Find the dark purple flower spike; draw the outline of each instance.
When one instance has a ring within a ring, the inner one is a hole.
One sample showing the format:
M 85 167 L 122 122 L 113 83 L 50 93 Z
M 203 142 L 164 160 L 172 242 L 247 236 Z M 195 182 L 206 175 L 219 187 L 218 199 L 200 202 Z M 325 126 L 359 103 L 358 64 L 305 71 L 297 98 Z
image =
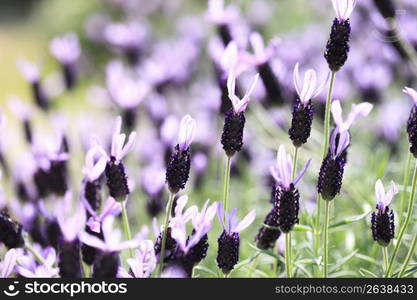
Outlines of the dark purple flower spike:
M 378 179 L 375 185 L 375 192 L 378 202 L 376 206 L 377 212 L 372 212 L 371 223 L 372 235 L 374 240 L 378 242 L 381 246 L 386 247 L 388 246 L 390 242 L 394 237 L 395 232 L 394 215 L 393 210 L 389 206 L 393 198 L 398 192 L 397 188 L 394 182 L 391 182 L 391 186 L 390 190 L 386 194 L 382 182 Z
M 410 151 L 413 155 L 413 156 L 417 158 L 417 91 L 411 88 L 405 87 L 402 91 L 407 94 L 411 97 L 414 102 L 414 103 L 410 112 L 409 117 L 407 123 L 407 130 L 410 147 Z

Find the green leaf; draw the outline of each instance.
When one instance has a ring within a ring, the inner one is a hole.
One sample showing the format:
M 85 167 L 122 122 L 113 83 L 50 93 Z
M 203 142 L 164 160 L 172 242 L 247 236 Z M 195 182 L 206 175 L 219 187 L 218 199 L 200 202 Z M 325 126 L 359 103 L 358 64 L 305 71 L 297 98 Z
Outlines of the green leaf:
M 308 226 L 309 225 L 304 225 L 296 224 L 293 229 L 294 231 L 305 232 L 311 232 L 313 231 L 312 227 Z
M 378 278 L 380 276 L 378 276 L 372 272 L 366 269 L 362 268 L 360 268 L 359 271 L 360 275 L 364 277 Z
M 338 228 L 339 227 L 353 223 L 361 220 L 367 217 L 371 212 L 366 212 L 366 213 L 359 215 L 346 218 L 338 222 L 334 223 L 329 226 L 330 229 Z
M 278 259 L 284 262 L 284 259 L 282 257 L 275 253 L 271 250 L 266 250 L 260 249 L 256 246 L 251 243 L 249 243 L 250 247 L 251 247 L 261 253 L 263 253 L 276 259 Z
M 360 253 L 359 252 L 356 256 L 356 258 L 360 259 L 372 264 L 376 264 L 379 265 L 380 263 L 380 261 L 378 261 L 371 257 Z
M 358 251 L 358 249 L 356 249 L 350 254 L 342 259 L 330 268 L 330 272 L 334 272 L 335 271 L 346 263 L 355 256 Z

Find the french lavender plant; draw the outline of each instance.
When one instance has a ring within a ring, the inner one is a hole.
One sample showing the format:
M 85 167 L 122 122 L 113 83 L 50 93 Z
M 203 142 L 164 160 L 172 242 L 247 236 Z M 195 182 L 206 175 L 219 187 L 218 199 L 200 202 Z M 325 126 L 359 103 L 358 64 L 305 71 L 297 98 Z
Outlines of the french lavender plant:
M 127 180 L 127 176 L 125 172 L 125 168 L 122 160 L 133 148 L 136 136 L 136 132 L 131 132 L 127 142 L 125 145 L 126 135 L 121 133 L 122 120 L 120 116 L 118 116 L 115 123 L 115 127 L 113 132 L 110 155 L 107 155 L 106 151 L 100 146 L 100 151 L 107 161 L 105 169 L 105 173 L 110 196 L 114 198 L 117 201 L 121 202 L 122 206 L 122 212 L 123 226 L 126 237 L 130 240 L 132 239 L 129 222 L 126 209 L 127 198 L 130 192 Z M 133 251 L 131 251 L 131 256 L 133 256 Z
M 388 267 L 388 251 L 387 247 L 393 238 L 395 233 L 394 214 L 393 210 L 389 206 L 393 198 L 398 192 L 397 188 L 394 182 L 391 182 L 391 186 L 389 191 L 386 194 L 381 180 L 378 179 L 375 185 L 375 192 L 377 200 L 378 201 L 376 207 L 378 211 L 372 213 L 371 221 L 372 237 L 378 244 L 382 246 L 385 271 Z
M 277 226 L 281 232 L 285 234 L 286 248 L 285 254 L 287 277 L 292 277 L 291 246 L 291 231 L 294 225 L 298 223 L 299 205 L 300 196 L 297 188 L 295 187 L 305 173 L 310 164 L 311 160 L 306 163 L 299 173 L 295 177 L 295 167 L 293 164 L 291 156 L 286 153 L 284 145 L 280 145 L 277 155 L 277 162 L 276 166 L 271 167 L 271 173 L 276 182 L 274 197 L 274 207 L 272 211 L 276 211 L 276 220 Z
M 77 78 L 77 72 L 76 65 L 81 53 L 81 51 L 78 39 L 75 33 L 69 33 L 62 36 L 56 37 L 51 41 L 50 46 L 50 51 L 55 58 L 59 61 L 62 66 L 63 74 L 63 80 L 67 89 L 72 90 L 76 84 Z
M 411 221 L 415 199 L 415 195 L 417 183 L 417 162 L 416 162 L 413 174 L 412 185 L 410 196 L 408 202 L 406 217 L 399 231 L 397 242 L 394 249 L 387 269 L 385 274 L 386 278 L 391 276 L 392 269 L 401 244 L 402 244 L 403 237 Z M 411 109 L 407 122 L 407 131 L 409 143 L 409 152 L 417 159 L 417 136 L 416 132 L 417 128 L 417 91 L 411 88 L 405 87 L 403 90 L 403 92 L 410 96 L 414 103 Z M 408 265 L 411 258 L 413 252 L 417 244 L 417 235 L 415 235 L 405 261 L 399 275 L 403 275 Z M 408 179 L 405 185 L 404 188 L 405 190 L 408 185 Z M 406 192 L 404 190 L 404 195 Z M 407 166 L 408 169 L 408 163 Z
M 194 138 L 196 124 L 195 120 L 188 115 L 187 115 L 182 118 L 179 130 L 178 143 L 175 147 L 174 150 L 169 159 L 166 172 L 166 180 L 170 194 L 166 209 L 165 216 L 164 225 L 161 237 L 160 261 L 159 274 L 162 274 L 165 256 L 165 251 L 168 235 L 168 228 L 169 220 L 175 196 L 180 190 L 184 188 L 188 180 L 191 164 L 191 159 L 190 146 Z
M 326 60 L 331 73 L 329 86 L 326 100 L 324 126 L 324 131 L 323 152 L 322 157 L 325 158 L 328 151 L 329 140 L 330 136 L 330 112 L 334 82 L 336 73 L 342 68 L 348 58 L 350 34 L 351 30 L 349 18 L 352 13 L 356 3 L 356 0 L 332 0 L 332 4 L 336 15 L 331 30 L 330 36 L 327 42 L 324 57 Z M 318 253 L 318 248 L 319 230 L 321 218 L 321 202 L 318 198 L 316 209 L 317 213 L 315 225 L 315 252 Z
M 224 208 L 227 212 L 228 207 L 229 185 L 230 181 L 231 159 L 235 153 L 241 151 L 243 144 L 243 134 L 245 122 L 246 121 L 244 113 L 250 101 L 250 97 L 256 85 L 259 75 L 258 73 L 253 77 L 252 81 L 248 89 L 242 99 L 241 99 L 235 94 L 236 86 L 235 70 L 231 69 L 228 77 L 227 84 L 229 96 L 233 107 L 228 110 L 225 114 L 225 118 L 221 140 L 222 145 L 227 157 L 224 178 L 223 201 Z
M 155 269 L 157 264 L 157 260 L 155 255 L 154 248 L 153 244 L 151 240 L 141 240 L 139 244 L 138 248 L 135 253 L 135 258 L 128 258 L 126 261 L 129 267 L 129 271 L 127 271 L 120 266 L 117 277 L 128 278 L 149 278 L 151 274 Z
M 236 216 L 237 209 L 233 209 L 230 213 L 224 210 L 222 202 L 220 202 L 217 207 L 217 212 L 218 218 L 222 226 L 223 231 L 218 240 L 217 264 L 224 274 L 227 277 L 239 260 L 240 238 L 240 232 L 248 227 L 254 220 L 256 216 L 255 210 L 250 211 L 239 223 Z

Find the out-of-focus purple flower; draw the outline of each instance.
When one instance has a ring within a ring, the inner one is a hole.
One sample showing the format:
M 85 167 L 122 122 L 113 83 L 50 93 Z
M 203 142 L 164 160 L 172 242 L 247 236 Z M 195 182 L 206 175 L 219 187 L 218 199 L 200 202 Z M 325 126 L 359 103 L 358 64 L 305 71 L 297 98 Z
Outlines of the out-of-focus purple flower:
M 6 252 L 5 257 L 4 255 L 4 260 L 1 264 L 1 272 L 0 277 L 3 278 L 7 278 L 14 272 L 16 265 L 17 260 L 18 252 L 16 249 L 12 248 Z
M 82 231 L 85 225 L 86 220 L 86 216 L 85 209 L 83 205 L 79 205 L 76 211 L 72 216 L 68 216 L 61 210 L 57 212 L 58 216 L 57 219 L 60 226 L 63 237 L 67 242 L 71 242 L 75 240 L 79 235 Z
M 301 102 L 305 105 L 312 99 L 321 93 L 325 86 L 328 80 L 330 74 L 329 72 L 327 78 L 322 84 L 317 84 L 317 75 L 315 70 L 311 69 L 307 70 L 304 75 L 303 82 L 301 86 L 299 68 L 299 63 L 297 62 L 294 68 L 293 76 L 293 80 L 295 88 Z
M 224 1 L 222 0 L 209 0 L 208 3 L 208 10 L 206 16 L 209 21 L 218 25 L 227 24 L 231 23 L 239 17 L 239 13 L 237 9 L 234 5 L 230 5 L 226 7 L 224 5 Z
M 365 102 L 358 104 L 352 104 L 352 108 L 346 119 L 347 120 L 343 120 L 342 114 L 342 110 L 341 105 L 339 100 L 332 101 L 331 110 L 333 117 L 336 126 L 340 127 L 340 131 L 349 130 L 357 118 L 367 116 L 373 108 L 373 105 L 367 102 Z
M 83 169 L 82 167 L 82 172 L 84 176 L 84 178 L 90 182 L 92 182 L 98 179 L 104 171 L 106 164 L 106 157 L 104 156 L 97 157 L 100 152 L 98 148 L 97 147 L 93 147 L 88 150 L 88 151 L 85 158 L 85 163 Z
M 335 11 L 336 15 L 337 19 L 338 17 L 339 22 L 343 22 L 349 19 L 350 15 L 351 15 L 356 4 L 356 0 L 332 0 L 333 7 Z
M 22 276 L 28 278 L 52 278 L 58 276 L 59 269 L 53 267 L 57 259 L 55 248 L 49 247 L 43 250 L 35 244 L 34 246 L 35 250 L 42 256 L 46 263 L 41 265 L 37 264 L 35 258 L 30 254 L 25 253 L 23 249 L 18 249 L 18 254 L 17 261 L 18 265 L 17 268 L 17 272 Z
M 108 196 L 107 201 L 106 201 L 100 214 L 97 214 L 95 210 L 91 208 L 90 204 L 84 200 L 84 204 L 86 209 L 89 213 L 92 216 L 87 220 L 87 225 L 90 229 L 90 230 L 94 232 L 99 233 L 101 232 L 101 225 L 103 221 L 104 220 L 109 216 L 116 216 L 120 214 L 122 208 L 121 207 L 121 203 L 117 202 L 114 198 Z
M 119 269 L 119 273 L 120 277 L 146 278 L 150 276 L 156 266 L 157 261 L 154 250 L 153 242 L 149 240 L 144 240 L 140 242 L 140 243 L 135 253 L 135 257 L 127 259 L 127 264 L 129 265 L 131 274 L 122 269 Z
M 31 118 L 31 108 L 28 104 L 24 103 L 21 99 L 15 96 L 11 96 L 8 102 L 10 110 L 21 120 L 24 134 L 26 140 L 30 145 L 32 142 L 33 134 L 30 120 Z
M 263 64 L 270 60 L 277 52 L 277 47 L 279 40 L 278 38 L 274 38 L 270 40 L 267 46 L 265 46 L 263 38 L 258 32 L 255 32 L 250 35 L 249 41 L 253 50 L 253 54 L 247 52 L 246 51 L 242 57 L 243 60 L 246 60 L 253 65 L 258 66 Z
M 124 51 L 129 60 L 134 64 L 138 63 L 139 58 L 141 49 L 148 35 L 148 28 L 145 24 L 137 22 L 131 22 L 127 23 L 116 23 L 110 24 L 106 27 L 104 32 L 104 36 L 109 44 L 113 46 L 118 47 L 123 51 Z
M 17 61 L 17 67 L 21 73 L 24 78 L 29 82 L 33 84 L 34 83 L 39 81 L 40 79 L 40 73 L 39 66 L 36 64 L 29 61 L 25 59 L 21 59 Z
M 102 221 L 102 228 L 104 240 L 103 240 L 86 232 L 82 232 L 80 235 L 80 239 L 83 243 L 108 253 L 117 252 L 124 250 L 124 249 L 135 248 L 140 244 L 140 240 L 137 236 L 131 240 L 127 241 L 121 241 L 122 234 L 119 229 L 113 229 L 114 217 L 109 215 Z
M 81 53 L 79 42 L 76 34 L 71 32 L 66 34 L 62 36 L 56 37 L 52 40 L 50 46 L 50 50 L 54 57 L 64 65 L 71 64 L 75 63 L 78 59 Z
M 306 163 L 293 180 L 291 178 L 294 166 L 293 165 L 291 155 L 286 152 L 284 145 L 280 145 L 277 155 L 276 166 L 271 166 L 270 169 L 272 175 L 276 181 L 276 183 L 285 189 L 289 189 L 291 185 L 296 185 L 300 181 L 302 177 L 305 173 L 311 162 L 311 159 L 306 162 Z
M 242 99 L 241 99 L 237 96 L 235 92 L 236 88 L 236 76 L 234 70 L 231 70 L 228 77 L 227 84 L 228 89 L 229 97 L 232 103 L 234 112 L 235 114 L 239 114 L 245 110 L 247 106 L 250 101 L 250 97 L 256 85 L 257 81 L 259 77 L 259 73 L 254 76 L 250 85 Z

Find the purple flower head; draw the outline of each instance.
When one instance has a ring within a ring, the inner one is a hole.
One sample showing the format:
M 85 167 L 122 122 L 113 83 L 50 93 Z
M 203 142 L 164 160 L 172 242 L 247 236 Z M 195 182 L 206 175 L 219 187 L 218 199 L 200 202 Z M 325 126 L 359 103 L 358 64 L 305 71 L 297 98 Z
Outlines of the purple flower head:
M 74 241 L 83 230 L 85 226 L 86 220 L 86 214 L 85 209 L 83 205 L 78 205 L 76 212 L 71 216 L 67 216 L 63 210 L 58 210 L 57 215 L 58 213 L 57 220 L 59 225 L 65 241 L 70 242 Z M 71 193 L 67 193 L 67 195 L 69 194 Z
M 302 177 L 305 173 L 311 162 L 311 159 L 307 161 L 305 165 L 297 175 L 294 180 L 291 179 L 293 168 L 293 164 L 292 160 L 291 155 L 287 154 L 284 145 L 281 145 L 277 153 L 277 159 L 276 166 L 270 167 L 271 174 L 274 178 L 278 184 L 286 190 L 290 188 L 291 184 L 296 185 L 300 181 Z
M 15 269 L 17 260 L 18 252 L 16 249 L 12 248 L 13 249 L 8 250 L 4 256 L 4 260 L 1 264 L 1 269 L 0 278 L 7 278 L 12 274 Z
M 123 64 L 119 61 L 112 61 L 107 65 L 106 72 L 106 82 L 108 90 L 112 100 L 120 107 L 126 109 L 131 109 L 135 108 L 143 101 L 150 91 L 150 85 L 146 82 L 138 78 L 129 72 Z
M 128 258 L 127 262 L 133 275 L 133 276 L 128 273 L 122 269 L 119 275 L 123 275 L 121 277 L 146 278 L 148 278 L 155 268 L 157 261 L 155 254 L 153 242 L 150 240 L 142 240 L 139 245 L 134 258 Z
M 116 166 L 121 162 L 121 161 L 133 148 L 136 136 L 136 132 L 134 131 L 130 133 L 127 143 L 125 145 L 126 135 L 121 133 L 122 120 L 119 115 L 116 119 L 112 137 L 111 149 L 110 153 L 110 157 L 106 154 L 105 150 L 101 147 L 100 148 L 101 153 L 106 156 L 107 160 L 110 161 L 111 157 L 114 157 Z
M 101 229 L 101 224 L 106 217 L 111 216 L 116 216 L 120 214 L 121 210 L 121 203 L 116 201 L 113 197 L 108 197 L 106 202 L 105 203 L 101 213 L 98 215 L 95 211 L 90 205 L 86 199 L 83 199 L 83 205 L 84 203 L 86 209 L 89 213 L 92 216 L 87 220 L 87 225 L 93 232 L 100 233 Z
M 141 24 L 137 22 L 131 22 L 129 23 L 115 23 L 111 24 L 106 27 L 104 32 L 104 36 L 108 43 L 121 48 L 128 49 L 136 49 L 140 47 L 144 41 L 148 34 L 148 28 L 145 24 Z
M 92 182 L 98 179 L 105 169 L 107 160 L 105 156 L 102 156 L 100 151 L 98 147 L 97 146 L 93 146 L 93 147 L 89 149 L 86 155 L 85 160 L 85 164 L 82 170 L 82 172 L 85 178 L 90 182 Z
M 391 181 L 391 185 L 390 190 L 386 193 L 383 185 L 381 180 L 379 179 L 378 179 L 375 185 L 375 193 L 377 201 L 377 209 L 382 213 L 384 213 L 386 209 L 390 204 L 394 196 L 398 193 L 398 189 L 393 181 Z
M 81 51 L 77 35 L 71 32 L 66 34 L 62 36 L 56 37 L 51 41 L 50 46 L 50 50 L 53 56 L 62 64 L 67 65 L 75 63 L 78 59 L 80 55 Z
M 340 128 L 340 131 L 348 131 L 353 124 L 357 118 L 367 116 L 373 108 L 373 105 L 367 102 L 364 102 L 357 105 L 352 103 L 352 108 L 350 113 L 349 113 L 347 118 L 344 122 L 342 115 L 342 110 L 341 105 L 339 100 L 334 100 L 331 106 L 331 110 L 333 117 L 336 126 Z
M 182 118 L 182 119 L 180 123 L 178 139 L 178 142 L 180 150 L 183 151 L 189 148 L 190 145 L 194 138 L 196 125 L 196 122 L 191 116 L 187 115 Z
M 32 254 L 28 253 L 23 249 L 18 249 L 17 264 L 18 262 L 17 271 L 21 276 L 28 278 L 49 278 L 58 277 L 59 269 L 53 267 L 56 262 L 57 258 L 56 252 L 54 248 L 50 247 L 43 250 L 38 245 L 34 245 L 35 250 L 42 256 L 46 263 L 41 265 L 38 264 Z
M 407 87 L 406 86 L 403 90 L 403 92 L 410 96 L 413 101 L 414 101 L 414 104 L 417 104 L 417 91 L 411 88 Z
M 118 252 L 124 250 L 124 249 L 135 248 L 140 244 L 140 236 L 135 236 L 132 240 L 126 241 L 121 242 L 122 234 L 119 229 L 113 229 L 114 217 L 109 215 L 102 221 L 102 228 L 104 240 L 101 239 L 86 232 L 82 232 L 80 235 L 80 239 L 83 243 L 95 248 L 99 249 L 105 252 Z
M 25 121 L 29 120 L 31 113 L 31 108 L 29 104 L 18 97 L 14 95 L 9 97 L 8 101 L 8 105 L 13 114 L 17 116 L 20 120 Z
M 38 82 L 40 79 L 40 73 L 39 66 L 36 64 L 29 61 L 25 59 L 19 59 L 17 62 L 17 67 L 20 72 L 22 75 L 28 82 L 33 83 Z
M 209 0 L 208 3 L 208 10 L 206 14 L 207 19 L 211 22 L 215 24 L 221 25 L 224 24 L 229 24 L 236 20 L 239 16 L 239 12 L 235 6 L 231 5 L 230 5 L 226 7 L 224 5 L 224 0 Z
M 142 183 L 143 187 L 149 195 L 153 196 L 156 195 L 161 192 L 163 188 L 165 185 L 165 171 L 159 165 L 159 163 L 152 163 L 150 166 L 143 169 L 142 174 Z
M 244 58 L 250 60 L 251 64 L 256 66 L 261 65 L 265 63 L 276 54 L 279 39 L 275 38 L 270 41 L 266 47 L 265 46 L 263 38 L 258 32 L 255 32 L 250 35 L 249 39 L 251 46 L 253 50 L 253 54 L 245 53 Z
M 233 110 L 235 114 L 239 114 L 245 110 L 247 106 L 250 101 L 250 97 L 253 91 L 254 90 L 259 77 L 259 73 L 254 76 L 250 85 L 242 99 L 239 99 L 235 92 L 236 85 L 236 81 L 235 70 L 231 69 L 233 70 L 230 70 L 229 75 L 227 81 L 227 86 L 229 99 L 231 100 L 233 106 Z
M 293 76 L 293 80 L 295 88 L 301 102 L 305 105 L 313 98 L 317 97 L 321 93 L 328 81 L 330 73 L 328 73 L 326 80 L 322 84 L 318 85 L 317 82 L 317 76 L 315 70 L 310 69 L 305 72 L 302 87 L 300 84 L 299 63 L 297 62 L 294 68 Z
M 340 21 L 338 22 L 343 22 L 349 19 L 350 15 L 351 15 L 356 4 L 356 0 L 332 0 L 333 7 L 335 11 L 337 19 Z
M 220 222 L 225 232 L 229 235 L 234 233 L 238 233 L 250 226 L 255 219 L 256 215 L 256 211 L 254 210 L 250 211 L 239 223 L 236 216 L 237 210 L 235 207 L 230 213 L 224 211 L 223 205 L 220 201 L 217 206 L 217 215 Z

